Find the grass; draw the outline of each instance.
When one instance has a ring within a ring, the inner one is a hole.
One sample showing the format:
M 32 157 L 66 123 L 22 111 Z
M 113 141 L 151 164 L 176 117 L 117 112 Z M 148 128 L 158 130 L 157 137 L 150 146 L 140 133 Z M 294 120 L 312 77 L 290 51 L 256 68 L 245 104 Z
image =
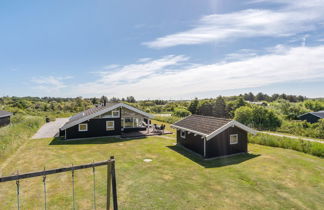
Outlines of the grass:
M 249 154 L 206 162 L 175 146 L 173 139 L 160 137 L 150 137 L 138 139 L 123 140 L 116 138 L 103 138 L 65 142 L 57 140 L 47 139 L 31 140 L 21 148 L 19 154 L 13 155 L 3 171 L 4 175 L 14 174 L 18 168 L 21 173 L 42 170 L 44 165 L 49 169 L 77 164 L 81 164 L 108 159 L 113 154 L 116 160 L 118 195 L 120 209 L 281 209 L 321 209 L 324 205 L 324 162 L 322 158 L 317 157 L 291 150 L 253 144 L 249 144 Z M 48 197 L 48 205 L 50 209 L 68 209 L 72 207 L 71 194 L 71 173 L 47 176 Z M 42 182 L 42 177 L 26 180 L 21 180 L 21 197 L 22 209 L 41 209 L 43 205 Z M 77 209 L 92 209 L 92 168 L 82 171 L 76 171 L 76 191 Z M 16 182 L 0 183 L 0 209 L 15 209 L 16 194 Z M 99 167 L 96 172 L 97 182 L 97 209 L 103 209 L 105 204 L 105 167 Z M 145 157 L 154 160 L 148 163 L 144 162 Z
M 315 140 L 320 141 L 324 141 L 324 139 L 318 138 L 308 137 L 306 136 L 296 135 L 289 133 L 282 132 L 278 131 L 264 131 L 267 132 L 279 134 L 290 136 L 301 138 L 303 138 Z
M 302 152 L 321 157 L 324 157 L 324 144 L 317 142 L 313 142 L 300 139 L 295 139 L 287 137 L 282 137 L 269 135 L 267 134 L 259 133 L 256 135 L 250 135 L 249 140 L 250 143 L 254 143 L 264 145 L 275 147 L 279 147 L 287 149 L 290 149 Z
M 45 122 L 41 117 L 29 116 L 16 115 L 12 117 L 10 125 L 3 127 L 0 128 L 0 164 L 9 156 L 15 152 L 23 143 L 30 139 L 30 138 L 38 129 Z M 1 176 L 1 172 L 0 170 L 0 174 Z

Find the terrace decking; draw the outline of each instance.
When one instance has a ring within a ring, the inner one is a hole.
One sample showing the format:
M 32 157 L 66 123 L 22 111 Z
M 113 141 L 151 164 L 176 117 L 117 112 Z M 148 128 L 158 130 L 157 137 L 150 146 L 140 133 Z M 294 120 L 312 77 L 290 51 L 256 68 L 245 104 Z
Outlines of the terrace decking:
M 147 129 L 149 130 L 134 131 L 125 133 L 122 133 L 121 137 L 124 138 L 142 137 L 149 136 L 154 136 L 161 135 L 172 134 L 172 132 L 166 130 L 162 131 L 156 131 L 155 129 L 151 128 Z

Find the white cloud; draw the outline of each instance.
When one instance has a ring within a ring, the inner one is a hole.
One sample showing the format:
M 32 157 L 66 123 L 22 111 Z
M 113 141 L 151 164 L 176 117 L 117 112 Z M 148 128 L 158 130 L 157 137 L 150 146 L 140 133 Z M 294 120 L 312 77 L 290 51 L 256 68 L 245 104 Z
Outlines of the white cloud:
M 33 88 L 42 92 L 51 93 L 49 94 L 57 93 L 62 89 L 67 87 L 67 86 L 64 82 L 64 80 L 67 80 L 73 78 L 70 76 L 61 77 L 47 76 L 42 76 L 40 77 L 35 77 L 30 81 L 35 84 L 37 85 L 33 87 Z
M 143 99 L 152 98 L 169 98 L 190 97 L 208 92 L 235 89 L 261 87 L 266 85 L 284 82 L 299 81 L 309 81 L 324 78 L 324 46 L 312 47 L 296 47 L 292 48 L 281 46 L 277 46 L 274 51 L 269 51 L 268 54 L 250 57 L 240 60 L 224 63 L 217 63 L 206 65 L 197 64 L 188 66 L 183 65 L 189 58 L 182 56 L 168 56 L 155 60 L 151 60 L 146 63 L 140 64 L 134 64 L 123 66 L 118 70 L 101 73 L 99 79 L 93 82 L 81 84 L 76 87 L 71 94 L 75 95 L 92 96 L 98 96 L 103 95 L 120 97 L 130 95 Z
M 197 25 L 186 31 L 168 35 L 158 38 L 153 41 L 142 43 L 145 45 L 152 48 L 162 48 L 180 45 L 187 45 L 200 44 L 204 43 L 226 41 L 244 37 L 274 37 L 291 36 L 301 32 L 311 31 L 318 27 L 318 22 L 324 20 L 324 15 L 323 11 L 324 7 L 324 0 L 314 0 L 306 1 L 300 0 L 290 1 L 276 1 L 274 2 L 285 4 L 279 10 L 255 9 L 242 10 L 237 12 L 222 14 L 213 14 L 202 17 Z

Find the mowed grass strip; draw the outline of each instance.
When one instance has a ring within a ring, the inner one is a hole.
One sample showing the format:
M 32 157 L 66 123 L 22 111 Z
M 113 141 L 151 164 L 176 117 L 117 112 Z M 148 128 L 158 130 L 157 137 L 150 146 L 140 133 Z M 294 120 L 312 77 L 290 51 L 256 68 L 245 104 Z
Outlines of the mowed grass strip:
M 193 155 L 175 146 L 175 140 L 158 137 L 123 140 L 116 138 L 104 138 L 64 142 L 50 139 L 30 140 L 19 153 L 11 157 L 11 163 L 4 168 L 3 175 L 9 175 L 14 174 L 18 168 L 21 173 L 42 170 L 45 165 L 47 169 L 87 163 L 105 160 L 114 154 L 116 161 L 118 196 L 120 209 L 263 209 L 321 209 L 324 205 L 324 162 L 321 158 L 290 150 L 253 144 L 249 144 L 249 154 L 205 162 Z M 48 205 L 50 209 L 68 209 L 72 207 L 72 196 L 71 173 L 48 176 Z M 21 180 L 21 201 L 23 209 L 41 209 L 43 204 L 42 177 L 26 180 Z M 92 209 L 92 168 L 81 171 L 76 171 L 76 197 L 77 209 Z M 16 182 L 0 183 L 0 209 L 16 209 Z M 98 167 L 97 172 L 97 208 L 102 210 L 105 206 L 106 178 L 106 167 Z M 152 159 L 152 162 L 144 162 L 143 159 Z

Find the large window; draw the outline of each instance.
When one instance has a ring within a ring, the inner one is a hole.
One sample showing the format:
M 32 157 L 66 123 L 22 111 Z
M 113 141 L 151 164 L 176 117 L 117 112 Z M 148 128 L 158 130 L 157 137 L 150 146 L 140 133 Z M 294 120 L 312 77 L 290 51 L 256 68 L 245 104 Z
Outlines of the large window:
M 124 123 L 124 127 L 127 128 L 132 128 L 133 126 L 133 118 L 125 118 Z
M 79 132 L 83 132 L 88 131 L 88 124 L 86 123 L 81 123 L 83 124 L 79 124 L 78 127 Z
M 114 130 L 115 130 L 114 121 L 106 121 L 106 129 L 107 131 Z
M 230 144 L 238 144 L 238 134 L 233 134 L 231 135 L 230 136 Z

